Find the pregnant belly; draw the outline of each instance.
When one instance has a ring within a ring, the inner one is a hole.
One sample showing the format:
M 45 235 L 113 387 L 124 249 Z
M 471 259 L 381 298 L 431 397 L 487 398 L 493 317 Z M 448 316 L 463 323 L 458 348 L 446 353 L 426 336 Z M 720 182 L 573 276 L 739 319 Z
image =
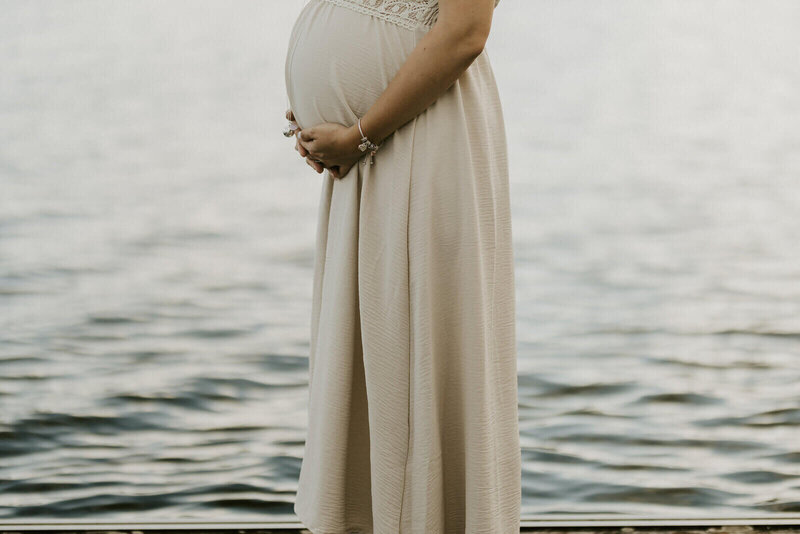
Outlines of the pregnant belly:
M 300 127 L 305 128 L 323 122 L 333 122 L 350 125 L 363 115 L 380 95 L 413 49 L 425 30 L 410 30 L 363 13 L 322 0 L 310 0 L 299 15 L 292 30 L 285 65 L 286 88 L 290 106 Z

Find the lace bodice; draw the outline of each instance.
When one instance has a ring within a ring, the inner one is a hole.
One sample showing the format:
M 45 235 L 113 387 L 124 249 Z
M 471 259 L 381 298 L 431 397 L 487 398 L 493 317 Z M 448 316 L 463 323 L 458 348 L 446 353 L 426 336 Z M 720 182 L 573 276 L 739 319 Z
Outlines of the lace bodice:
M 334 4 L 344 6 L 360 12 L 378 17 L 412 30 L 422 26 L 429 27 L 435 23 L 438 15 L 438 0 L 324 0 Z M 500 1 L 495 0 L 495 8 Z

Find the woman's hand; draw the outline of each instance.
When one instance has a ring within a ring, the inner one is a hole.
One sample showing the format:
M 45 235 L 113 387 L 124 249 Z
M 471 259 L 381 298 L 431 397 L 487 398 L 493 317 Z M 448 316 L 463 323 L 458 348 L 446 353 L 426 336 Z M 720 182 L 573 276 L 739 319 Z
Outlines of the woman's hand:
M 366 153 L 359 151 L 360 134 L 355 126 L 348 127 L 337 123 L 321 123 L 314 126 L 297 131 L 298 144 L 297 148 L 301 155 L 320 163 L 331 171 L 334 177 L 340 178 L 346 175 L 352 167 Z
M 347 127 L 337 123 L 322 123 L 310 128 L 295 130 L 295 149 L 316 172 L 322 173 L 325 168 L 329 169 L 334 177 L 341 178 L 347 174 L 352 167 L 365 154 L 357 148 L 360 141 L 360 134 L 355 126 Z M 295 118 L 291 110 L 287 110 L 286 119 L 296 123 Z
M 305 149 L 300 145 L 299 140 L 296 134 L 300 131 L 299 127 L 294 133 L 296 140 L 295 146 L 295 150 L 300 153 L 301 157 L 305 158 L 306 163 L 319 173 L 321 173 L 324 169 L 321 163 L 314 160 L 310 157 Z M 286 110 L 286 119 L 296 124 L 295 118 L 291 110 Z

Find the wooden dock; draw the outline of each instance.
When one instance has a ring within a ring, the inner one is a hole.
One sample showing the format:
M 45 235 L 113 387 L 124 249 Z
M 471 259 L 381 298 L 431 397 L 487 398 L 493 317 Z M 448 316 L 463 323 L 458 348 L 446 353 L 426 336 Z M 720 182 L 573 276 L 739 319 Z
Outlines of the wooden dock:
M 800 534 L 800 514 L 747 518 L 658 518 L 582 517 L 578 516 L 555 518 L 525 519 L 521 521 L 521 533 L 535 532 L 542 534 Z M 0 534 L 58 533 L 63 534 L 313 534 L 298 523 L 260 522 L 190 522 L 184 521 L 135 523 L 88 521 L 44 521 L 40 522 L 0 521 Z
M 675 527 L 667 527 L 659 529 L 642 529 L 629 527 L 617 528 L 610 527 L 605 529 L 534 529 L 522 528 L 520 533 L 535 532 L 542 534 L 564 534 L 568 533 L 583 534 L 733 534 L 800 534 L 800 528 L 782 527 L 757 527 L 736 527 L 732 529 L 721 528 L 695 529 Z M 71 534 L 174 534 L 175 530 L 76 530 L 72 531 L 68 530 L 23 531 L 1 530 L 1 534 L 21 534 L 33 532 Z M 294 530 L 245 530 L 223 531 L 218 530 L 210 531 L 180 531 L 188 534 L 218 534 L 223 532 L 241 534 L 311 534 L 309 530 L 301 529 Z
M 521 533 L 535 532 L 542 534 L 683 534 L 800 534 L 800 527 L 764 526 L 746 526 L 748 527 L 718 528 L 713 527 L 705 529 L 700 528 L 666 527 L 655 529 L 645 529 L 630 527 L 615 528 L 611 527 L 594 529 L 549 529 L 521 528 Z M 176 530 L 15 530 L 0 530 L 1 534 L 28 534 L 32 532 L 69 534 L 174 534 Z M 186 530 L 180 531 L 186 534 L 219 534 L 223 533 L 236 534 L 311 534 L 307 529 L 282 530 L 249 530 Z

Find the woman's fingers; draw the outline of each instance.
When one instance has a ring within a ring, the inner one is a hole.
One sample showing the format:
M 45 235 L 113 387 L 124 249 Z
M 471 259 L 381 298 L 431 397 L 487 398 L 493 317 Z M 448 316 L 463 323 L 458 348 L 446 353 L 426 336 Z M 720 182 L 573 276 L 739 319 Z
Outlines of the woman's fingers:
M 295 146 L 295 150 L 299 152 L 302 157 L 306 157 L 308 154 L 308 152 L 306 148 L 302 146 L 300 142 L 300 138 L 299 133 L 303 130 L 297 130 L 295 133 L 296 142 Z
M 307 164 L 311 167 L 316 171 L 319 172 L 317 168 L 315 166 L 314 162 L 312 161 L 308 158 L 305 159 L 305 160 Z
M 304 157 L 308 156 L 308 152 L 298 141 L 296 147 L 301 156 Z
M 310 157 L 306 158 L 307 163 L 311 166 L 319 173 L 323 172 L 324 168 L 324 167 L 321 163 L 314 160 Z
M 313 134 L 306 129 L 298 129 L 295 132 L 296 143 L 295 141 L 295 150 L 305 159 L 307 164 L 314 169 L 317 173 L 321 173 L 325 170 L 326 166 L 325 162 L 321 160 L 318 156 L 314 156 L 300 141 L 308 142 L 314 140 Z M 340 166 L 337 165 L 328 167 L 333 175 L 339 179 L 342 175 Z M 294 120 L 293 112 L 287 109 L 286 116 L 287 120 Z M 347 166 L 348 171 L 350 166 Z
M 295 131 L 295 132 L 296 143 L 295 141 L 295 150 L 299 152 L 300 156 L 305 158 L 307 164 L 313 168 L 318 173 L 322 173 L 325 168 L 324 164 L 311 156 L 309 152 L 300 142 L 301 139 L 305 141 L 313 139 L 307 132 L 305 136 L 301 135 L 306 131 L 299 129 Z M 287 120 L 294 121 L 294 116 L 292 110 L 286 110 L 286 116 Z
M 315 159 L 320 159 L 318 160 L 326 159 L 325 153 L 321 151 L 315 143 L 315 138 L 308 139 L 309 134 L 304 130 L 299 130 L 297 136 L 299 144 L 299 149 L 302 155 L 307 155 L 306 154 L 311 156 Z
M 298 150 L 303 157 L 308 156 L 316 160 L 321 160 L 324 162 L 325 159 L 327 159 L 325 154 L 315 150 L 315 147 L 306 142 L 300 140 L 298 146 Z

